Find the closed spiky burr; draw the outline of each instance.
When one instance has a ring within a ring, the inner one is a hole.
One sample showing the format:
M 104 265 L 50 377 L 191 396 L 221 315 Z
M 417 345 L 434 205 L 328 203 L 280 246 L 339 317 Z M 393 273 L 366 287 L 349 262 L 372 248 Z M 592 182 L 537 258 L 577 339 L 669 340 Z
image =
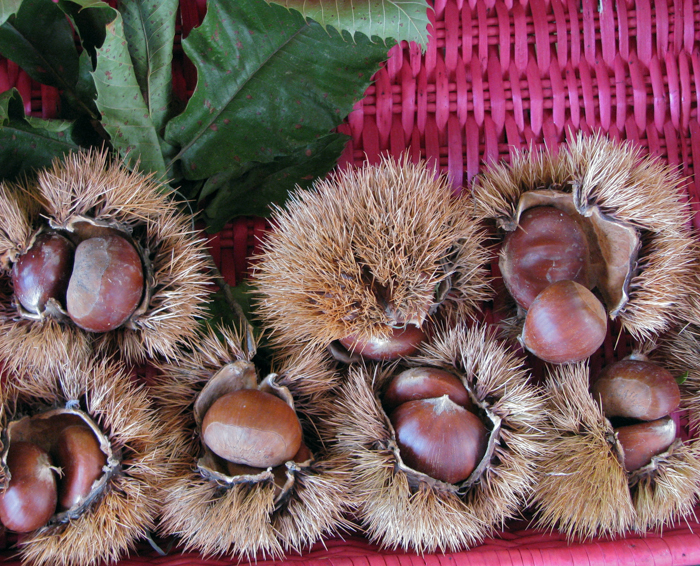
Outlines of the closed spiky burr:
M 3 434 L 3 480 L 0 489 L 7 488 L 5 453 L 14 441 L 30 440 L 43 446 L 54 457 L 55 436 L 63 424 L 77 422 L 91 426 L 106 453 L 102 476 L 93 486 L 89 496 L 83 503 L 76 503 L 67 512 L 58 509 L 46 526 L 20 536 L 18 544 L 20 558 L 27 564 L 65 566 L 93 566 L 107 562 L 115 562 L 134 549 L 138 541 L 150 535 L 154 528 L 160 501 L 158 487 L 167 467 L 157 418 L 143 386 L 138 386 L 129 372 L 120 364 L 108 361 L 93 362 L 85 360 L 66 362 L 56 373 L 39 376 L 33 372 L 10 375 L 0 391 L 0 424 Z
M 432 318 L 460 319 L 473 314 L 488 297 L 489 286 L 483 266 L 487 259 L 482 236 L 471 216 L 467 198 L 453 195 L 446 179 L 424 163 L 412 164 L 406 156 L 399 160 L 384 158 L 379 164 L 341 171 L 331 178 L 317 182 L 312 190 L 295 192 L 284 209 L 275 209 L 272 220 L 273 230 L 264 242 L 254 275 L 258 290 L 258 313 L 269 328 L 274 344 L 286 347 L 327 347 L 331 342 L 353 336 L 362 341 L 386 337 L 393 329 L 412 325 L 421 326 Z
M 152 389 L 166 428 L 165 439 L 169 449 L 170 469 L 163 479 L 167 494 L 165 499 L 160 529 L 163 534 L 179 536 L 185 548 L 198 550 L 206 556 L 225 555 L 251 559 L 257 556 L 280 557 L 286 552 L 302 550 L 326 535 L 348 526 L 344 513 L 347 509 L 347 475 L 337 463 L 325 455 L 311 418 L 319 391 L 312 383 L 322 384 L 321 391 L 334 380 L 328 359 L 318 354 L 283 361 L 276 372 L 258 384 L 257 368 L 250 362 L 255 352 L 245 349 L 243 337 L 231 329 L 219 328 L 205 330 L 194 349 L 182 356 L 177 364 L 161 364 L 159 368 L 162 375 Z M 211 453 L 201 434 L 201 414 L 215 397 L 243 389 L 273 391 L 292 404 L 303 425 L 303 442 L 313 454 L 284 463 L 281 468 L 256 469 L 227 462 Z
M 117 352 L 127 362 L 141 362 L 150 357 L 174 358 L 180 345 L 192 338 L 208 294 L 209 268 L 204 239 L 196 234 L 190 217 L 182 213 L 168 196 L 164 186 L 151 177 L 130 171 L 103 152 L 89 152 L 71 155 L 39 173 L 35 180 L 4 186 L 0 192 L 0 208 L 3 212 L 0 242 L 3 295 L 0 317 L 2 332 L 0 354 L 12 368 L 26 364 L 43 370 L 76 352 L 87 353 L 91 348 L 108 355 Z M 63 290 L 46 301 L 33 304 L 35 273 L 47 273 L 55 260 L 44 253 L 42 238 L 62 239 L 67 250 Z M 111 317 L 119 303 L 109 303 L 134 280 L 123 279 L 130 272 L 144 281 L 132 291 L 133 306 L 120 319 L 101 328 L 83 316 L 84 305 L 71 310 L 71 299 L 79 292 L 86 293 L 87 305 Z M 119 255 L 106 256 L 122 258 L 126 252 L 131 263 L 99 262 L 106 252 Z M 96 251 L 82 253 L 87 245 L 99 241 Z M 79 263 L 87 274 L 82 280 L 75 274 Z M 32 271 L 20 271 L 27 260 Z M 20 294 L 24 290 L 29 293 L 29 304 Z
M 507 519 L 517 516 L 538 475 L 534 462 L 543 445 L 544 402 L 537 388 L 528 383 L 529 374 L 524 367 L 523 360 L 497 341 L 485 327 L 468 328 L 463 324 L 449 329 L 441 329 L 421 347 L 419 354 L 402 362 L 400 368 L 428 367 L 444 370 L 458 377 L 468 390 L 490 430 L 489 447 L 484 458 L 466 481 L 454 484 L 438 481 L 407 466 L 400 455 L 393 427 L 382 403 L 382 395 L 388 383 L 399 370 L 393 365 L 361 364 L 350 366 L 344 381 L 327 403 L 322 430 L 334 453 L 346 462 L 352 473 L 351 494 L 357 518 L 370 540 L 390 549 L 399 548 L 423 553 L 464 550 L 480 543 L 485 536 L 502 527 Z

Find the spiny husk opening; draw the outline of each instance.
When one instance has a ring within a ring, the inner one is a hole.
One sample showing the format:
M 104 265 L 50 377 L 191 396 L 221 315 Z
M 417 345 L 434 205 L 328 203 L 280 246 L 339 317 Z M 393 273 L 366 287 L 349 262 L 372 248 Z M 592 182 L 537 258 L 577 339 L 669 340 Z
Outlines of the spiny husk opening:
M 549 530 L 558 529 L 570 539 L 623 534 L 629 530 L 646 531 L 650 529 L 661 530 L 667 525 L 692 516 L 697 494 L 700 463 L 697 459 L 697 442 L 677 439 L 668 450 L 653 457 L 649 464 L 631 473 L 626 472 L 623 466 L 623 451 L 611 423 L 603 414 L 601 405 L 590 396 L 588 366 L 583 362 L 552 368 L 546 381 L 549 403 L 548 413 L 552 428 L 547 447 L 539 459 L 542 475 L 532 498 L 536 513 L 535 522 L 538 527 Z
M 488 297 L 489 287 L 484 267 L 488 259 L 481 232 L 472 218 L 467 197 L 454 197 L 446 179 L 424 163 L 412 164 L 406 156 L 397 161 L 385 157 L 379 164 L 341 171 L 331 178 L 317 182 L 312 190 L 294 192 L 284 209 L 274 209 L 272 221 L 274 229 L 265 241 L 253 277 L 258 289 L 258 313 L 271 330 L 271 337 L 276 344 L 299 348 L 308 345 L 324 348 L 333 341 L 350 336 L 364 340 L 387 336 L 390 329 L 412 324 L 422 326 L 427 320 L 442 317 L 460 319 L 472 315 Z
M 104 333 L 85 332 L 62 317 L 40 316 L 38 321 L 24 319 L 14 305 L 11 292 L 9 305 L 3 304 L 3 311 L 9 314 L 1 319 L 3 339 L 0 343 L 0 352 L 12 368 L 33 367 L 41 371 L 51 368 L 56 359 L 52 347 L 57 334 L 59 348 L 85 351 L 88 345 L 101 354 L 113 355 L 116 351 L 128 362 L 140 362 L 159 355 L 174 360 L 180 347 L 194 337 L 210 288 L 209 262 L 205 240 L 194 231 L 191 218 L 181 212 L 156 180 L 128 170 L 105 152 L 93 151 L 69 155 L 64 161 L 56 161 L 51 168 L 41 171 L 35 181 L 26 180 L 17 185 L 5 185 L 0 193 L 0 210 L 4 210 L 0 253 L 7 277 L 16 259 L 28 250 L 35 235 L 47 227 L 73 239 L 105 232 L 118 233 L 132 243 L 140 255 L 144 272 L 145 288 L 138 306 L 127 322 L 118 328 Z
M 243 335 L 229 328 L 208 329 L 203 332 L 197 347 L 183 354 L 177 364 L 161 363 L 159 368 L 162 375 L 152 389 L 166 427 L 165 437 L 170 450 L 171 469 L 164 480 L 167 493 L 160 528 L 162 534 L 179 536 L 185 548 L 197 550 L 206 556 L 229 555 L 250 559 L 260 555 L 279 558 L 289 551 L 301 551 L 325 535 L 347 527 L 345 495 L 347 491 L 347 475 L 336 463 L 324 456 L 321 445 L 315 440 L 316 430 L 303 412 L 303 402 L 295 407 L 302 423 L 304 439 L 314 456 L 298 462 L 286 462 L 281 474 L 272 469 L 248 473 L 236 471 L 234 475 L 228 475 L 222 466 L 217 475 L 195 470 L 202 443 L 197 433 L 197 419 L 201 418 L 211 400 L 221 392 L 246 384 L 258 387 L 257 374 L 251 360 L 255 352 L 243 347 Z M 262 386 L 276 388 L 281 395 L 290 395 L 287 401 L 296 404 L 288 383 L 303 380 L 304 373 L 313 381 L 327 384 L 331 373 L 322 354 L 308 353 L 301 368 L 279 363 L 278 374 L 263 382 Z M 206 391 L 211 378 L 216 380 Z
M 86 414 L 108 442 L 111 450 L 109 473 L 98 496 L 81 510 L 71 509 L 68 515 L 22 537 L 18 543 L 20 558 L 26 563 L 65 566 L 95 566 L 104 562 L 115 562 L 134 549 L 137 541 L 148 536 L 155 526 L 155 520 L 159 510 L 159 484 L 167 468 L 158 420 L 152 409 L 144 387 L 135 385 L 131 375 L 120 365 L 111 361 L 92 362 L 84 361 L 65 364 L 56 375 L 39 375 L 35 372 L 13 375 L 0 391 L 1 411 L 0 417 L 3 430 L 19 415 L 44 413 L 48 408 L 61 412 Z
M 503 527 L 505 521 L 517 514 L 536 477 L 533 461 L 542 448 L 541 425 L 544 419 L 544 404 L 536 388 L 528 383 L 529 374 L 523 366 L 523 360 L 509 351 L 482 327 L 468 329 L 462 325 L 449 330 L 443 330 L 422 346 L 420 354 L 406 361 L 409 367 L 431 366 L 443 369 L 461 377 L 479 402 L 485 405 L 500 422 L 499 439 L 494 443 L 492 459 L 476 481 L 461 496 L 458 489 L 446 489 L 434 481 L 415 482 L 404 470 L 392 447 L 393 435 L 378 396 L 395 372 L 394 365 L 351 366 L 334 399 L 328 401 L 324 432 L 335 440 L 334 453 L 345 459 L 352 470 L 353 499 L 356 513 L 370 540 L 389 548 L 411 549 L 419 553 L 460 550 L 476 545 L 494 529 Z
M 599 135 L 587 136 L 581 135 L 555 154 L 546 150 L 532 150 L 513 153 L 509 164 L 493 165 L 477 182 L 473 191 L 476 216 L 507 224 L 514 218 L 522 195 L 531 191 L 550 189 L 572 194 L 574 204 L 579 213 L 589 216 L 595 208 L 606 218 L 640 232 L 641 244 L 636 261 L 626 277 L 629 300 L 622 299 L 609 303 L 609 314 L 619 319 L 624 329 L 640 340 L 647 339 L 669 328 L 680 316 L 679 306 L 692 288 L 693 240 L 690 230 L 690 214 L 681 180 L 676 171 L 659 160 L 643 155 L 633 144 L 616 142 Z

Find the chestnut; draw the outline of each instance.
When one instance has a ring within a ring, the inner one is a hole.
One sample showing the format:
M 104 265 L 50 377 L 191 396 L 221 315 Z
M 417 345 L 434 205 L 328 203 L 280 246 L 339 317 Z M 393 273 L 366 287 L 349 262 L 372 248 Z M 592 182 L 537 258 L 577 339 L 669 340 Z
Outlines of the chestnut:
M 292 459 L 299 450 L 302 442 L 302 432 L 301 425 L 293 409 L 283 400 L 269 393 L 253 389 L 242 389 L 224 395 L 215 401 L 207 411 L 203 419 L 201 428 L 203 441 L 215 454 L 228 461 L 258 468 L 274 467 Z
M 390 419 L 395 431 L 400 455 L 406 465 L 435 479 L 454 484 L 466 480 L 482 459 L 486 451 L 488 442 L 488 432 L 484 424 L 476 415 L 453 402 L 447 395 L 437 398 L 409 401 L 400 405 L 392 412 Z
M 0 494 L 0 521 L 8 530 L 20 533 L 30 532 L 44 526 L 55 512 L 57 500 L 57 485 L 49 454 L 37 445 L 29 442 L 17 441 L 10 444 L 7 456 L 7 464 L 11 477 L 7 489 Z
M 29 312 L 38 314 L 43 311 L 48 300 L 53 298 L 63 305 L 72 267 L 74 248 L 73 243 L 65 237 L 57 233 L 44 232 L 38 235 L 30 249 L 18 258 L 11 269 L 11 277 L 15 295 L 20 304 Z
M 505 285 L 510 294 L 523 309 L 529 309 L 536 296 L 552 283 L 563 280 L 572 280 L 588 288 L 590 287 L 589 272 L 590 265 L 588 240 L 581 226 L 567 213 L 553 206 L 537 206 L 524 211 L 520 217 L 518 227 L 506 235 L 503 244 L 499 264 Z
M 587 288 L 573 281 L 565 280 L 550 284 L 535 299 L 527 312 L 521 336 L 521 340 L 524 346 L 537 357 L 545 361 L 556 364 L 580 361 L 589 357 L 603 344 L 607 330 L 607 319 L 604 305 Z
M 680 391 L 677 383 L 669 371 L 657 364 L 645 360 L 625 359 L 605 367 L 591 386 L 591 393 L 596 400 L 600 400 L 604 414 L 608 417 L 624 417 L 648 421 L 658 419 L 671 413 L 680 405 Z
M 106 454 L 101 450 L 99 442 L 95 434 L 87 425 L 72 425 L 64 428 L 58 436 L 55 452 L 54 461 L 62 470 L 62 475 L 58 482 L 58 505 L 60 510 L 66 510 L 83 503 L 91 491 L 93 483 L 103 475 L 103 468 L 107 463 Z
M 626 471 L 632 472 L 650 463 L 653 457 L 666 451 L 674 441 L 676 436 L 676 424 L 669 416 L 655 420 L 619 427 L 615 429 L 618 441 L 622 447 L 624 456 L 624 467 Z
M 76 248 L 73 270 L 67 289 L 67 311 L 72 321 L 83 329 L 93 332 L 105 332 L 119 327 L 127 321 L 139 305 L 144 291 L 144 276 L 142 263 L 139 254 L 132 244 L 123 237 L 112 234 L 83 240 Z
M 376 361 L 391 361 L 417 353 L 420 344 L 426 339 L 425 333 L 417 326 L 410 324 L 399 328 L 392 328 L 388 337 L 373 338 L 368 340 L 362 339 L 353 334 L 338 340 L 350 353 L 356 353 L 366 359 Z
M 393 378 L 386 389 L 383 396 L 383 403 L 386 409 L 390 410 L 407 401 L 439 397 L 446 395 L 455 403 L 469 410 L 473 409 L 472 401 L 467 390 L 459 378 L 453 374 L 441 369 L 428 367 L 416 367 L 403 371 Z

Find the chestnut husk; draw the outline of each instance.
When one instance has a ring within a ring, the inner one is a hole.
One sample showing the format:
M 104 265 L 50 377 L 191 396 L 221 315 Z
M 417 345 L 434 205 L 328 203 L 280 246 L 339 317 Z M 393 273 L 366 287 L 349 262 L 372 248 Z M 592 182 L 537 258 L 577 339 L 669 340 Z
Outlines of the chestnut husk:
M 631 473 L 624 471 L 623 452 L 611 423 L 604 415 L 600 403 L 594 399 L 589 390 L 590 377 L 587 362 L 551 367 L 545 382 L 548 400 L 547 446 L 537 459 L 541 472 L 540 479 L 535 486 L 531 502 L 535 513 L 534 525 L 547 530 L 558 529 L 569 539 L 589 539 L 599 536 L 622 535 L 630 531 L 660 530 L 677 521 L 693 516 L 700 479 L 700 444 L 695 440 L 676 439 L 669 449 L 653 457 L 649 464 Z
M 468 195 L 455 196 L 446 178 L 424 162 L 411 163 L 407 154 L 398 159 L 383 157 L 379 163 L 341 170 L 327 179 L 317 181 L 311 190 L 296 190 L 283 209 L 274 209 L 272 219 L 273 229 L 265 238 L 253 274 L 257 297 L 257 314 L 268 330 L 272 343 L 282 351 L 330 347 L 332 355 L 344 363 L 354 363 L 361 360 L 338 341 L 351 336 L 362 342 L 387 338 L 393 330 L 414 325 L 426 331 L 430 322 L 440 319 L 454 321 L 474 316 L 491 294 L 485 265 L 488 261 L 485 235 L 472 215 Z
M 150 176 L 129 170 L 105 151 L 69 154 L 63 161 L 56 160 L 51 168 L 39 171 L 36 177 L 17 184 L 4 184 L 0 190 L 0 330 L 0 356 L 10 368 L 32 367 L 40 371 L 49 370 L 67 354 L 75 360 L 93 350 L 102 355 L 118 355 L 128 363 L 141 363 L 157 355 L 174 360 L 181 346 L 193 339 L 210 290 L 210 260 L 206 250 L 206 241 L 195 233 L 190 215 L 181 212 L 160 183 Z M 62 234 L 75 243 L 94 235 L 118 234 L 132 244 L 141 258 L 145 282 L 140 303 L 127 321 L 118 328 L 100 334 L 84 331 L 71 322 L 59 301 L 50 300 L 45 310 L 37 314 L 28 312 L 15 300 L 8 279 L 14 262 L 31 247 L 38 234 L 48 231 Z
M 345 460 L 352 473 L 351 486 L 355 515 L 369 540 L 389 549 L 399 548 L 425 553 L 463 550 L 478 544 L 508 519 L 518 515 L 537 476 L 533 458 L 544 446 L 541 433 L 544 416 L 544 401 L 537 387 L 529 382 L 530 375 L 522 359 L 496 339 L 491 331 L 479 324 L 471 328 L 461 325 L 450 329 L 443 328 L 421 347 L 419 354 L 398 364 L 368 364 L 349 366 L 341 384 L 325 402 L 326 415 L 321 419 L 322 432 L 334 455 Z M 439 481 L 405 465 L 398 450 L 393 429 L 381 402 L 381 394 L 391 379 L 405 367 L 437 367 L 458 376 L 469 392 L 482 420 L 491 431 L 487 453 L 468 479 L 455 485 Z
M 158 486 L 167 468 L 166 453 L 161 443 L 161 430 L 144 386 L 137 385 L 130 372 L 121 364 L 114 361 L 65 360 L 60 372 L 40 375 L 35 372 L 19 373 L 9 372 L 0 392 L 0 420 L 2 447 L 2 464 L 0 468 L 0 490 L 7 482 L 7 471 L 4 465 L 6 452 L 13 441 L 29 440 L 48 447 L 57 439 L 62 425 L 79 424 L 89 427 L 95 435 L 106 458 L 102 476 L 94 483 L 87 499 L 65 511 L 57 511 L 47 525 L 18 539 L 18 553 L 23 562 L 39 565 L 74 566 L 115 562 L 134 549 L 138 541 L 155 529 L 161 497 Z
M 475 215 L 491 221 L 498 241 L 506 231 L 515 230 L 521 212 L 531 206 L 551 205 L 571 213 L 590 235 L 589 242 L 600 250 L 593 260 L 592 275 L 610 318 L 618 320 L 624 330 L 638 340 L 646 340 L 672 327 L 682 316 L 680 308 L 693 288 L 692 273 L 694 240 L 689 228 L 691 215 L 681 178 L 675 169 L 648 155 L 632 144 L 614 141 L 603 136 L 579 134 L 555 153 L 545 149 L 532 149 L 513 153 L 509 163 L 494 164 L 477 179 L 473 189 Z M 514 336 L 521 331 L 523 312 L 512 302 L 505 325 L 508 333 Z M 595 265 L 600 258 L 604 259 L 603 265 Z
M 204 556 L 225 555 L 251 559 L 261 555 L 279 559 L 288 551 L 301 551 L 324 536 L 348 527 L 346 494 L 348 490 L 346 474 L 324 454 L 314 427 L 303 408 L 333 381 L 330 361 L 322 351 L 282 361 L 276 371 L 260 382 L 257 369 L 251 361 L 255 353 L 255 342 L 247 339 L 242 332 L 225 327 L 203 329 L 196 347 L 184 354 L 177 364 L 158 363 L 160 376 L 151 391 L 166 425 L 166 443 L 170 448 L 171 468 L 164 479 L 166 491 L 160 529 L 161 534 L 179 536 L 185 548 L 200 551 Z M 312 456 L 301 462 L 289 461 L 284 464 L 285 485 L 275 485 L 275 469 L 254 470 L 231 476 L 225 462 L 215 455 L 201 442 L 199 427 L 208 408 L 221 395 L 242 388 L 258 388 L 278 396 L 295 409 L 301 421 L 306 445 L 311 449 Z M 321 384 L 318 390 L 310 389 L 299 404 L 290 391 L 289 383 L 307 380 Z

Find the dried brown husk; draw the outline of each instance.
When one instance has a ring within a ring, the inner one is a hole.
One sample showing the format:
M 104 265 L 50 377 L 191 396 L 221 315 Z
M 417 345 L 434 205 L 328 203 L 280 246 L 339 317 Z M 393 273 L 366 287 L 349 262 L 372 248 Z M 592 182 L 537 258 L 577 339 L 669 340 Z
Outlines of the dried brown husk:
M 447 180 L 423 162 L 410 163 L 407 155 L 398 160 L 383 158 L 379 164 L 340 171 L 333 177 L 317 182 L 311 191 L 296 190 L 284 209 L 275 209 L 272 218 L 274 229 L 266 239 L 253 276 L 259 292 L 257 311 L 271 332 L 272 341 L 286 348 L 326 348 L 332 341 L 354 335 L 361 339 L 387 337 L 390 328 L 413 324 L 420 326 L 434 318 L 462 319 L 472 315 L 489 296 L 489 285 L 484 265 L 488 260 L 483 234 L 471 216 L 468 198 L 453 195 Z
M 544 404 L 537 388 L 527 382 L 529 375 L 521 359 L 496 340 L 484 327 L 467 328 L 461 325 L 440 332 L 421 348 L 419 355 L 406 361 L 409 367 L 429 366 L 442 368 L 459 376 L 474 395 L 500 422 L 500 436 L 494 444 L 493 457 L 475 482 L 467 481 L 468 486 L 450 486 L 434 480 L 416 481 L 419 475 L 409 473 L 397 454 L 393 432 L 378 397 L 388 381 L 397 371 L 393 365 L 350 365 L 346 378 L 333 399 L 328 402 L 323 432 L 334 440 L 333 452 L 345 459 L 352 470 L 352 493 L 356 515 L 370 540 L 387 548 L 400 548 L 425 553 L 463 550 L 478 544 L 495 529 L 502 528 L 506 520 L 517 515 L 537 476 L 534 460 L 543 447 L 541 426 L 544 421 Z
M 622 464 L 622 452 L 611 424 L 589 392 L 589 372 L 586 362 L 552 367 L 546 381 L 549 402 L 548 413 L 552 429 L 547 446 L 538 461 L 542 473 L 531 501 L 536 511 L 535 525 L 548 530 L 558 529 L 570 539 L 590 539 L 597 536 L 619 535 L 631 531 L 661 530 L 674 522 L 693 516 L 697 495 L 700 464 L 697 459 L 698 449 L 696 442 L 677 440 L 667 451 L 654 457 L 650 464 L 632 473 L 627 473 Z
M 177 364 L 160 364 L 162 376 L 152 390 L 166 426 L 166 442 L 170 449 L 170 470 L 164 479 L 166 492 L 160 530 L 163 534 L 179 536 L 185 548 L 197 550 L 206 556 L 228 555 L 249 559 L 259 556 L 279 558 L 289 551 L 299 552 L 326 535 L 348 526 L 344 514 L 346 510 L 347 475 L 331 459 L 325 458 L 314 439 L 317 430 L 303 413 L 304 403 L 296 407 L 304 432 L 304 439 L 316 458 L 299 464 L 288 462 L 286 492 L 281 498 L 269 470 L 253 476 L 228 476 L 224 473 L 213 474 L 196 470 L 195 466 L 202 451 L 194 409 L 196 400 L 209 381 L 231 363 L 235 366 L 233 381 L 257 378 L 256 371 L 250 361 L 255 352 L 246 348 L 243 334 L 231 329 L 221 327 L 204 331 L 197 347 L 182 356 Z M 327 361 L 321 354 L 314 356 L 310 354 L 300 366 L 280 365 L 275 381 L 281 387 L 294 391 L 288 382 L 303 379 L 325 383 L 332 381 Z M 221 387 L 225 390 L 231 386 L 227 377 Z
M 149 536 L 154 527 L 159 510 L 159 483 L 167 467 L 157 416 L 153 411 L 144 387 L 136 385 L 132 375 L 121 365 L 111 361 L 66 363 L 57 374 L 40 376 L 35 372 L 13 375 L 0 389 L 0 423 L 4 432 L 11 422 L 24 415 L 35 415 L 50 410 L 86 414 L 108 441 L 112 455 L 109 474 L 101 480 L 105 482 L 86 505 L 55 516 L 49 524 L 20 538 L 18 544 L 19 554 L 23 562 L 40 565 L 65 566 L 93 566 L 107 562 L 115 562 L 134 549 L 139 540 Z
M 114 228 L 133 241 L 142 253 L 148 284 L 141 305 L 124 326 L 106 333 L 87 333 L 68 321 L 59 321 L 47 316 L 38 321 L 21 318 L 19 309 L 13 304 L 11 289 L 9 303 L 5 299 L 0 307 L 0 326 L 3 338 L 0 342 L 0 354 L 10 366 L 19 369 L 24 366 L 37 368 L 40 372 L 50 369 L 55 362 L 76 351 L 85 353 L 92 347 L 99 353 L 110 355 L 116 352 L 127 362 L 141 362 L 157 356 L 175 360 L 179 347 L 194 337 L 210 289 L 209 262 L 205 240 L 194 231 L 191 216 L 182 213 L 168 196 L 165 187 L 153 178 L 128 170 L 104 151 L 70 154 L 64 161 L 56 161 L 51 168 L 39 172 L 36 180 L 25 180 L 19 185 L 5 185 L 0 193 L 0 208 L 3 212 L 0 253 L 7 280 L 13 261 L 28 250 L 37 231 L 48 227 L 67 233 L 75 232 L 82 223 Z
M 601 135 L 585 136 L 581 134 L 556 153 L 536 149 L 512 153 L 510 163 L 495 164 L 478 180 L 473 190 L 476 216 L 503 223 L 511 223 L 516 214 L 521 196 L 530 191 L 549 189 L 573 194 L 573 202 L 584 217 L 595 209 L 613 221 L 636 229 L 642 239 L 636 262 L 633 258 L 626 288 L 629 299 L 608 306 L 610 316 L 619 319 L 623 328 L 638 340 L 648 339 L 672 326 L 681 315 L 678 307 L 692 288 L 693 238 L 690 232 L 690 211 L 679 175 L 674 169 L 655 158 L 642 154 L 640 149 L 629 143 L 616 142 Z

